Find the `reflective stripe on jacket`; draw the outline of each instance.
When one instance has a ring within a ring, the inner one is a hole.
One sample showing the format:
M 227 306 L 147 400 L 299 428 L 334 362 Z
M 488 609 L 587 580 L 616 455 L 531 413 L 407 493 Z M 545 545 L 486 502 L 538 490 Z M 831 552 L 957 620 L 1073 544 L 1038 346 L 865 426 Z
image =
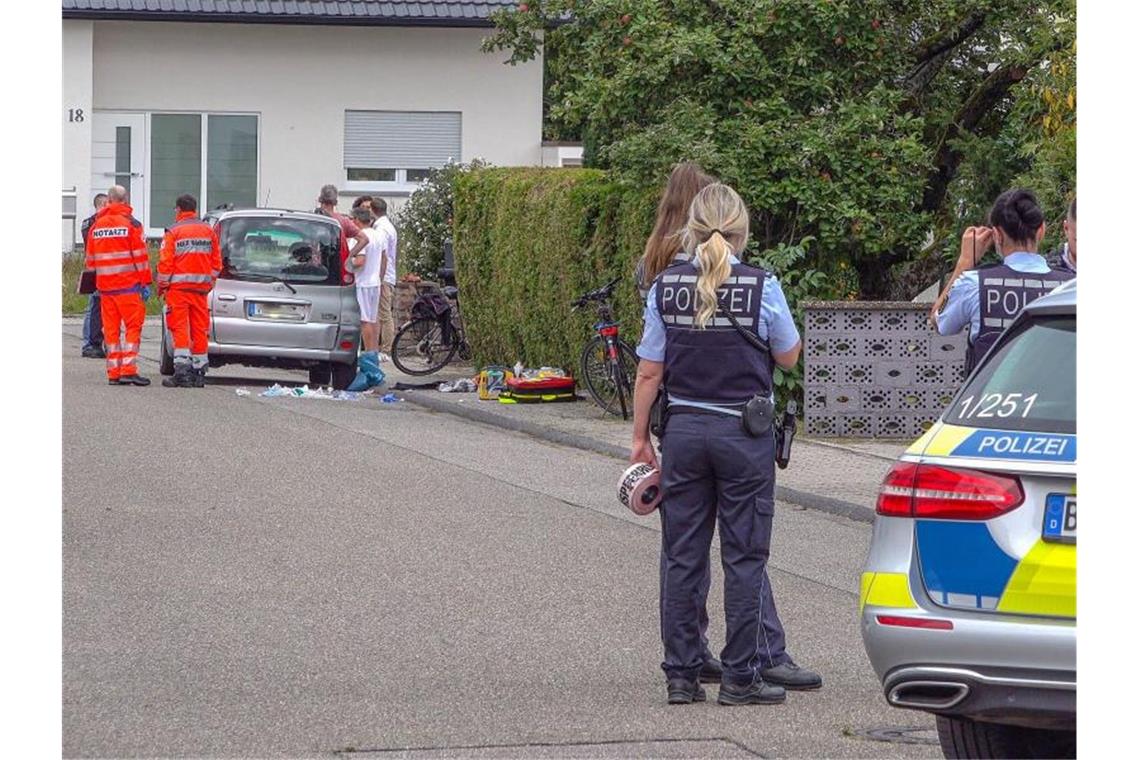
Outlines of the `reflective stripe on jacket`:
M 151 283 L 152 279 L 141 223 L 133 218 L 131 207 L 124 203 L 110 203 L 98 212 L 88 234 L 86 249 L 86 268 L 96 271 L 96 288 L 100 291 L 122 291 Z
M 164 237 L 158 265 L 158 284 L 161 289 L 173 289 L 206 292 L 211 290 L 222 266 L 219 243 L 215 232 L 209 225 L 201 220 L 192 212 L 178 212 L 175 223 L 168 229 Z

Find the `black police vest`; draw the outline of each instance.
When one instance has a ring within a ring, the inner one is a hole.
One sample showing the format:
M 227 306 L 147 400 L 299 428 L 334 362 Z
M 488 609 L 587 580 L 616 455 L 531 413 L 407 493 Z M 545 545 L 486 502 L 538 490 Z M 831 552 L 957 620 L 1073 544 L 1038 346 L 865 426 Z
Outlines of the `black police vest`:
M 664 382 L 669 394 L 683 399 L 718 404 L 743 404 L 756 394 L 770 394 L 772 386 L 772 359 L 769 352 L 761 353 L 741 335 L 722 312 L 730 311 L 744 329 L 756 331 L 766 272 L 761 269 L 743 264 L 733 264 L 731 274 L 718 291 L 721 307 L 702 330 L 694 324 L 698 303 L 696 287 L 699 270 L 691 262 L 668 267 L 656 281 L 657 306 L 665 326 L 666 343 L 664 367 Z
M 1003 264 L 978 268 L 979 290 L 980 329 L 976 338 L 967 347 L 967 371 L 971 370 L 986 353 L 1025 306 L 1075 276 L 1072 272 L 1054 269 L 1044 273 L 1021 272 Z

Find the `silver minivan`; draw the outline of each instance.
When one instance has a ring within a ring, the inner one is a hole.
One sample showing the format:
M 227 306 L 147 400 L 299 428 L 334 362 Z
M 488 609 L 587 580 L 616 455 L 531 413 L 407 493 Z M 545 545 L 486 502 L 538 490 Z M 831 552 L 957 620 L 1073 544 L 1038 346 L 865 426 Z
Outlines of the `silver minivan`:
M 211 368 L 232 364 L 308 371 L 310 384 L 344 389 L 354 379 L 360 338 L 358 308 L 353 277 L 344 266 L 348 247 L 337 220 L 317 214 L 275 209 L 242 209 L 210 212 L 204 219 L 217 231 L 224 267 L 208 300 L 211 317 L 208 353 Z M 163 323 L 160 371 L 165 375 L 173 374 L 172 338 Z

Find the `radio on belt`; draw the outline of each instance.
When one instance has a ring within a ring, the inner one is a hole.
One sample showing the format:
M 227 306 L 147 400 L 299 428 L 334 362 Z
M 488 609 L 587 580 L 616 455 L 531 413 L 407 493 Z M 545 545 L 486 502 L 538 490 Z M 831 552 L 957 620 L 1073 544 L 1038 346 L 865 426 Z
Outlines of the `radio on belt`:
M 658 508 L 661 499 L 660 478 L 659 471 L 647 463 L 636 463 L 627 468 L 619 481 L 618 494 L 618 501 L 624 506 L 636 514 L 641 516 L 648 515 Z

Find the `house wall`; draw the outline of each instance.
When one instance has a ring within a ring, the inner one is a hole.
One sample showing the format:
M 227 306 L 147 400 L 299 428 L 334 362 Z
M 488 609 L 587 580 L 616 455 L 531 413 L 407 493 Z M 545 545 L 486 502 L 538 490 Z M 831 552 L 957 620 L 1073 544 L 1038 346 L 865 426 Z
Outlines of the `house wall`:
M 91 121 L 93 78 L 92 63 L 93 23 L 89 21 L 64 21 L 62 33 L 63 77 L 62 98 L 63 141 L 62 188 L 75 187 L 77 192 L 77 222 L 75 226 L 77 236 L 80 221 L 91 213 Z M 68 221 L 63 223 L 63 251 L 71 250 L 72 223 Z
M 542 114 L 542 61 L 512 67 L 502 64 L 503 56 L 482 53 L 479 48 L 487 29 L 450 29 L 99 21 L 94 23 L 93 50 L 94 108 L 106 110 L 254 112 L 260 115 L 259 202 L 282 207 L 311 209 L 321 184 L 344 185 L 343 142 L 345 109 L 462 111 L 462 161 L 481 156 L 496 165 L 536 165 L 540 162 Z M 73 77 L 65 62 L 65 80 Z

